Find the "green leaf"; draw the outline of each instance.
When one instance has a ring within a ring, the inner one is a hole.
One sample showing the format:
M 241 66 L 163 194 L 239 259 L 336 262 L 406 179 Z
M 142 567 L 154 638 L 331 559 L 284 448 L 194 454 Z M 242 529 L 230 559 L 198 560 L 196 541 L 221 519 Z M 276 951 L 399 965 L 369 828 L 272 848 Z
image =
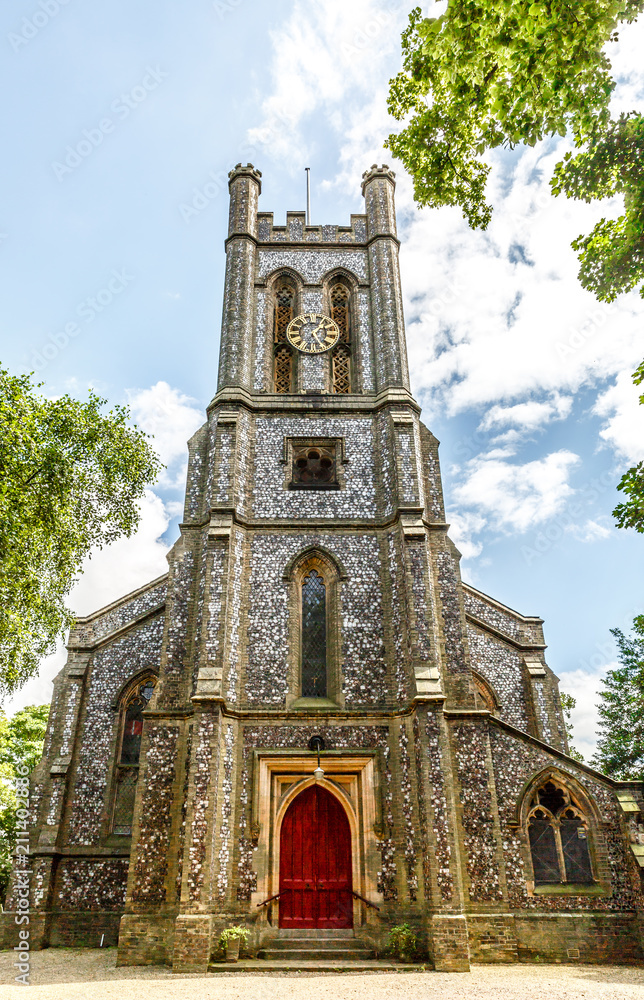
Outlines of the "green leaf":
M 147 484 L 155 479 L 161 464 L 149 445 L 146 434 L 128 424 L 128 409 L 117 406 L 105 413 L 105 401 L 91 392 L 86 403 L 64 396 L 54 400 L 39 397 L 29 376 L 13 376 L 0 367 L 0 425 L 2 437 L 0 452 L 0 691 L 13 692 L 36 672 L 40 659 L 53 649 L 56 639 L 64 633 L 74 618 L 64 602 L 91 550 L 133 533 L 139 521 L 138 503 Z

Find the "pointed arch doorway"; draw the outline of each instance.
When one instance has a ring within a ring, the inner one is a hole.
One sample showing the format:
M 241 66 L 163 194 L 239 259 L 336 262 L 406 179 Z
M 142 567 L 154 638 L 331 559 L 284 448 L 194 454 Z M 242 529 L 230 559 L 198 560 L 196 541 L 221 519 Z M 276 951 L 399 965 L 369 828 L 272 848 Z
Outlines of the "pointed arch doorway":
M 279 927 L 284 928 L 352 928 L 353 923 L 351 832 L 347 816 L 340 802 L 326 789 L 316 784 L 309 787 L 299 794 L 290 805 L 283 819 L 280 835 L 280 884 Z

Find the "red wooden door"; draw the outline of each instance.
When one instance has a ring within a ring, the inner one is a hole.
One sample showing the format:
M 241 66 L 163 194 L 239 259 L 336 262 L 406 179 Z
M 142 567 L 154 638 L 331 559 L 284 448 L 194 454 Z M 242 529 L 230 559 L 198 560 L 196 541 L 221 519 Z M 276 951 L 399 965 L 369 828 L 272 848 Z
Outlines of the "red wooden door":
M 287 811 L 282 824 L 280 842 L 280 928 L 348 928 L 353 926 L 352 870 L 351 861 L 351 835 L 347 816 L 339 801 L 326 790 L 314 784 L 298 795 Z

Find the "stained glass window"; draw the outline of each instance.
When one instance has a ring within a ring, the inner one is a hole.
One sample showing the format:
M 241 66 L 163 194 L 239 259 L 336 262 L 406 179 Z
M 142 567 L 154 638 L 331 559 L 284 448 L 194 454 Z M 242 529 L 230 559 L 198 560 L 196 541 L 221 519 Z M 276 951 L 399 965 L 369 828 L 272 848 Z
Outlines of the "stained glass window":
M 559 861 L 553 826 L 546 813 L 540 812 L 531 817 L 529 827 L 529 835 L 534 874 L 535 885 L 559 883 L 561 881 Z
M 575 884 L 593 883 L 586 829 L 580 818 L 573 810 L 567 810 L 560 820 L 560 834 L 567 882 Z
M 120 769 L 117 778 L 117 782 L 112 832 L 118 836 L 131 836 L 138 772 L 138 768 Z
M 533 798 L 528 829 L 535 885 L 553 885 L 569 883 L 575 885 L 590 884 L 594 882 L 588 842 L 587 827 L 580 809 L 568 790 L 549 780 L 539 788 Z
M 115 781 L 114 806 L 112 821 L 112 834 L 119 836 L 131 836 L 133 815 L 137 782 L 143 724 L 143 712 L 147 707 L 154 690 L 154 681 L 150 678 L 139 684 L 131 694 L 125 709 L 118 765 Z
M 128 706 L 125 716 L 120 760 L 120 764 L 137 765 L 139 761 L 143 721 L 142 713 L 148 702 L 142 697 L 136 697 Z
M 322 576 L 313 569 L 304 577 L 302 588 L 302 697 L 327 697 L 326 657 L 326 588 Z

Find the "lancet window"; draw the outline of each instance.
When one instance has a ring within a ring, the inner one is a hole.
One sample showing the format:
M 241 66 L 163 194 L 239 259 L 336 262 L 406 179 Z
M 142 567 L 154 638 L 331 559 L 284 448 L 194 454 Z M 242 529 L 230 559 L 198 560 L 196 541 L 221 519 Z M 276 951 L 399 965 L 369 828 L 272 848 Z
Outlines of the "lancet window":
M 330 292 L 331 315 L 338 326 L 340 331 L 339 341 L 332 353 L 332 387 L 334 393 L 351 393 L 351 325 L 350 290 L 342 279 L 338 279 L 332 284 Z
M 292 392 L 293 372 L 293 358 L 291 348 L 287 341 L 286 332 L 289 324 L 294 317 L 296 290 L 292 282 L 287 278 L 282 278 L 277 283 L 274 294 L 274 319 L 273 323 L 274 335 L 274 391 L 278 393 L 288 393 Z
M 311 569 L 302 580 L 302 625 L 301 632 L 302 654 L 301 659 L 302 697 L 327 697 L 327 599 L 325 582 L 323 578 L 315 569 Z
M 590 884 L 594 882 L 589 846 L 589 827 L 583 811 L 565 786 L 550 779 L 537 789 L 532 798 L 528 818 L 528 831 L 535 886 L 570 884 L 579 885 Z
M 119 748 L 118 748 L 113 812 L 112 817 L 112 834 L 119 836 L 131 836 L 139 763 L 143 725 L 143 712 L 147 707 L 154 690 L 156 680 L 151 676 L 137 682 L 124 697 L 121 709 Z

